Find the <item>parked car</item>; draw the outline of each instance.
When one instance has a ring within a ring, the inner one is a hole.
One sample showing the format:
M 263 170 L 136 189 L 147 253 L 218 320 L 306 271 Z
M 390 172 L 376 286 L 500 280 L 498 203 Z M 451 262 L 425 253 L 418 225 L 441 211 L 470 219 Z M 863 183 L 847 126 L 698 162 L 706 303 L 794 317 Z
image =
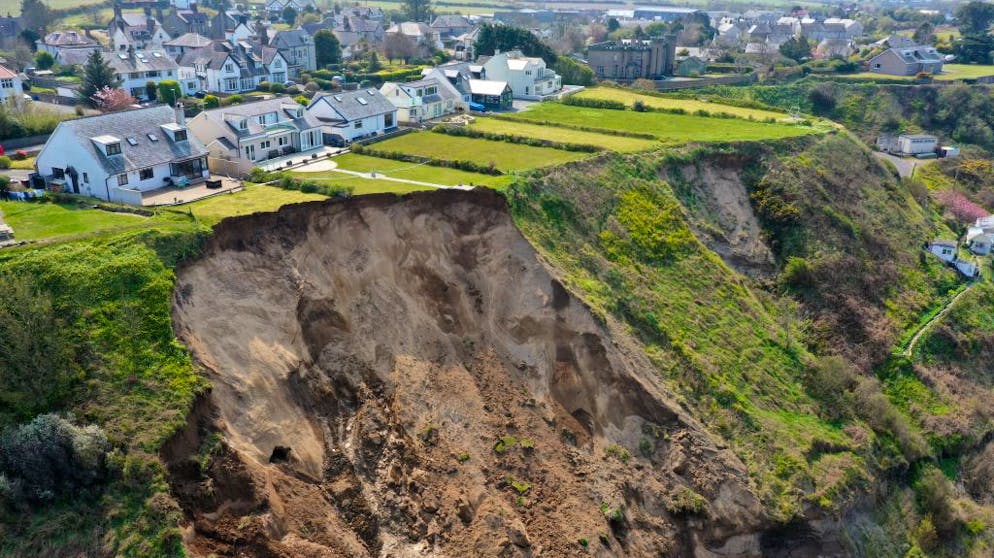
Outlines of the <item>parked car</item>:
M 297 85 L 297 83 L 293 81 L 288 81 L 290 80 L 286 81 L 283 84 L 284 87 L 291 87 Z
M 208 92 L 205 90 L 199 90 L 194 93 L 194 97 L 199 98 L 197 99 L 202 99 L 207 96 Z

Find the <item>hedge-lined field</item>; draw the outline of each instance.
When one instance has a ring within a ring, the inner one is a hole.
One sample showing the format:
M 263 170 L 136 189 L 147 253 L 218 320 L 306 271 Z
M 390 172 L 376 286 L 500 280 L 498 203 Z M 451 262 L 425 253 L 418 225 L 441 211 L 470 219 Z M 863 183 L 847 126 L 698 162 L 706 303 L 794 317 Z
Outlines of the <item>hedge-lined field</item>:
M 622 152 L 643 151 L 658 144 L 652 140 L 602 134 L 545 126 L 521 122 L 480 117 L 472 124 L 471 128 L 486 132 L 495 133 L 511 134 L 554 141 L 596 145 L 610 150 Z
M 746 119 L 765 120 L 770 118 L 777 120 L 787 118 L 788 114 L 760 109 L 739 107 L 713 102 L 691 99 L 669 98 L 653 95 L 641 94 L 633 90 L 610 87 L 594 87 L 580 92 L 574 96 L 583 99 L 599 99 L 621 102 L 630 108 L 635 101 L 641 101 L 648 107 L 656 109 L 669 110 L 681 109 L 691 114 L 701 110 L 711 114 L 725 114 Z
M 548 148 L 527 146 L 483 139 L 459 137 L 433 133 L 413 133 L 370 145 L 375 151 L 398 152 L 415 156 L 457 161 L 468 161 L 481 165 L 492 165 L 501 171 L 506 172 L 538 168 L 578 160 L 589 156 L 590 154 Z

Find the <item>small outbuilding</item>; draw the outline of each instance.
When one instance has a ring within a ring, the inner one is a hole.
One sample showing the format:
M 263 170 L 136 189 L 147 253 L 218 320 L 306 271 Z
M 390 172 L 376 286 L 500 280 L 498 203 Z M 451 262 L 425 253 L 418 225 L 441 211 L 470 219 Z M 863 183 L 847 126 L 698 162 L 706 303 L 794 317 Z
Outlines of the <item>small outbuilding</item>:
M 946 240 L 933 240 L 928 245 L 929 251 L 945 262 L 950 263 L 956 260 L 957 242 Z

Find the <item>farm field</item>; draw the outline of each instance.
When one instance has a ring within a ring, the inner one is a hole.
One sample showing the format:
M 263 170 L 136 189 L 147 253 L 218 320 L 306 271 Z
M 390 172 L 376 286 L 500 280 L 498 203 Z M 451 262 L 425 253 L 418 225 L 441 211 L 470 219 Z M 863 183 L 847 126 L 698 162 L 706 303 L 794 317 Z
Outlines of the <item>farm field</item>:
M 511 179 L 507 176 L 495 176 L 441 167 L 437 167 L 350 153 L 332 158 L 340 169 L 359 172 L 374 172 L 394 178 L 419 181 L 448 186 L 467 185 L 483 185 L 501 190 Z M 352 179 L 348 184 L 362 185 L 364 179 L 340 173 L 335 173 L 344 178 Z M 299 178 L 306 180 L 326 176 L 319 173 L 303 173 L 296 173 Z
M 652 140 L 619 136 L 559 128 L 516 121 L 501 120 L 484 117 L 478 117 L 471 127 L 481 131 L 493 133 L 504 133 L 540 139 L 601 146 L 614 151 L 625 152 L 641 151 L 659 144 Z
M 450 136 L 442 134 L 426 132 L 409 134 L 374 144 L 372 148 L 377 150 L 392 151 L 418 156 L 468 161 L 483 165 L 493 164 L 502 171 L 507 172 L 549 166 L 577 160 L 587 157 L 588 153 L 573 152 L 549 148 L 535 147 L 482 139 Z
M 149 218 L 127 213 L 114 213 L 96 209 L 80 208 L 74 205 L 49 203 L 21 202 L 0 202 L 0 210 L 3 214 L 3 220 L 13 228 L 16 240 L 34 240 L 86 234 L 96 232 L 141 227 L 149 224 Z
M 794 137 L 820 132 L 816 128 L 808 126 L 763 123 L 731 118 L 714 118 L 664 113 L 627 111 L 570 106 L 556 103 L 547 103 L 515 115 L 516 119 L 533 122 L 548 122 L 623 131 L 636 131 L 653 134 L 660 140 L 666 143 L 730 141 L 745 141 Z
M 777 120 L 786 118 L 788 114 L 767 110 L 737 107 L 718 103 L 691 99 L 667 98 L 641 94 L 634 91 L 610 87 L 593 87 L 580 92 L 576 96 L 580 98 L 597 99 L 602 99 L 622 102 L 630 107 L 634 101 L 640 100 L 648 106 L 653 108 L 670 109 L 682 109 L 690 113 L 702 110 L 712 114 L 725 113 L 747 119 L 764 120 L 771 118 Z

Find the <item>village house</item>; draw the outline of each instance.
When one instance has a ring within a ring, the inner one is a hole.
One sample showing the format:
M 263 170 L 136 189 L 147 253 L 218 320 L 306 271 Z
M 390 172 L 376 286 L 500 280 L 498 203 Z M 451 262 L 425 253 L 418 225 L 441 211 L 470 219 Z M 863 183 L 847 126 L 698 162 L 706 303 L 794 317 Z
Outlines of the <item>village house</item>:
M 74 30 L 65 30 L 50 33 L 36 42 L 36 49 L 50 53 L 60 64 L 64 58 L 64 54 L 78 54 L 84 59 L 94 50 L 101 50 L 100 45 L 96 41 L 82 33 Z
M 186 33 L 164 43 L 165 51 L 173 58 L 178 61 L 188 52 L 209 46 L 211 44 L 211 40 L 204 36 L 194 33 Z
M 285 7 L 291 7 L 298 13 L 302 13 L 307 9 L 316 10 L 316 6 L 314 0 L 267 0 L 265 10 L 269 13 L 271 18 L 280 18 Z
M 538 100 L 556 93 L 562 89 L 562 78 L 552 70 L 547 68 L 544 59 L 537 57 L 527 57 L 517 50 L 506 52 L 498 53 L 490 57 L 481 57 L 477 62 L 482 65 L 484 79 L 492 81 L 506 82 L 511 88 L 514 98 Z
M 23 87 L 22 82 L 17 73 L 3 65 L 0 65 L 0 105 L 4 105 L 8 107 L 13 107 L 20 106 L 23 101 Z
M 253 164 L 295 153 L 312 151 L 323 146 L 322 124 L 299 104 L 287 97 L 273 99 L 203 111 L 188 122 L 189 129 L 206 147 L 212 157 L 233 161 L 243 161 Z
M 625 39 L 616 41 L 609 41 L 593 44 L 588 49 L 588 63 L 599 79 L 622 80 L 646 79 L 657 80 L 674 74 L 676 43 L 674 39 L 653 39 L 647 40 Z
M 120 88 L 128 92 L 138 100 L 151 100 L 146 85 L 151 82 L 157 85 L 164 80 L 178 80 L 178 63 L 164 51 L 159 50 L 137 51 L 130 47 L 126 53 L 106 53 L 104 57 L 106 61 L 121 82 Z
M 199 89 L 224 93 L 237 93 L 255 90 L 260 82 L 282 83 L 287 80 L 288 61 L 274 48 L 250 43 L 244 40 L 233 44 L 225 41 L 212 41 L 209 46 L 188 52 L 183 55 L 179 63 L 180 71 L 186 75 L 192 74 L 196 77 Z
M 459 111 L 465 111 L 468 107 L 459 91 L 447 80 L 435 77 L 430 77 L 419 80 L 404 83 L 388 82 L 384 83 L 379 90 L 397 109 L 397 117 L 400 123 L 416 124 L 449 115 Z
M 398 124 L 397 109 L 386 97 L 377 90 L 372 88 L 317 95 L 312 99 L 306 110 L 309 115 L 317 119 L 323 126 L 327 144 L 344 145 L 356 140 L 379 135 L 395 130 Z
M 250 26 L 248 15 L 235 11 L 220 10 L 211 21 L 211 25 L 207 37 L 213 40 L 226 41 L 232 43 L 246 40 L 255 35 L 255 31 Z
M 474 30 L 476 26 L 467 17 L 460 15 L 439 15 L 431 22 L 430 26 L 438 35 L 441 41 L 447 46 L 455 41 L 458 37 Z
M 303 27 L 298 29 L 261 32 L 256 33 L 261 38 L 266 38 L 268 32 L 271 36 L 268 40 L 268 46 L 275 48 L 287 62 L 287 75 L 289 79 L 297 79 L 302 72 L 310 72 L 317 69 L 315 47 L 313 38 Z
M 189 135 L 181 107 L 158 106 L 148 108 L 117 112 L 62 121 L 48 140 L 36 159 L 36 170 L 49 188 L 96 197 L 111 202 L 141 205 L 143 193 L 172 185 L 202 182 L 208 177 L 207 151 L 197 139 Z
M 126 52 L 130 47 L 136 50 L 155 49 L 163 49 L 165 42 L 169 41 L 171 37 L 157 20 L 152 17 L 151 8 L 145 8 L 144 14 L 136 13 L 123 13 L 119 4 L 114 4 L 114 16 L 109 25 L 108 33 L 115 52 Z
M 164 29 L 173 37 L 178 37 L 190 33 L 206 36 L 210 34 L 210 20 L 207 14 L 198 10 L 198 3 L 190 3 L 188 9 L 184 9 L 174 4 L 167 15 L 163 19 L 162 24 Z
M 422 56 L 428 55 L 437 50 L 441 50 L 444 46 L 441 41 L 437 32 L 427 24 L 422 22 L 402 22 L 393 25 L 386 31 L 385 35 L 402 35 L 414 43 L 419 49 Z
M 944 59 L 943 55 L 934 48 L 930 46 L 915 45 L 907 47 L 891 48 L 871 58 L 868 63 L 869 72 L 900 76 L 913 76 L 919 73 L 936 74 L 941 73 Z
M 972 252 L 978 255 L 989 255 L 994 247 L 994 216 L 986 216 L 976 220 L 975 224 L 969 227 L 966 234 L 966 242 Z
M 898 136 L 897 142 L 899 154 L 910 156 L 935 153 L 936 148 L 938 144 L 938 137 L 926 134 L 903 134 Z

